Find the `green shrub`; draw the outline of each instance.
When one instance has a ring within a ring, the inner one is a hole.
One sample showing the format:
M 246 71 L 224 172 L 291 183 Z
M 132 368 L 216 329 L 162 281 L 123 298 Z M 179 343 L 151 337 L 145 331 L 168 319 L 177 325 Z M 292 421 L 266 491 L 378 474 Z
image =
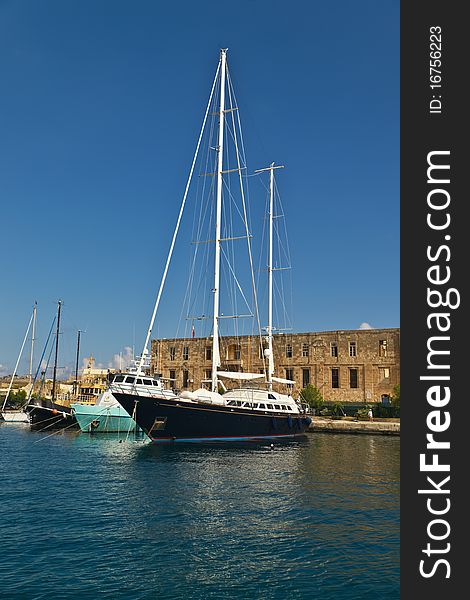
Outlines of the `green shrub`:
M 308 407 L 314 408 L 320 412 L 324 404 L 324 400 L 321 393 L 318 388 L 309 383 L 306 387 L 301 390 L 300 394 L 301 400 L 310 406 Z

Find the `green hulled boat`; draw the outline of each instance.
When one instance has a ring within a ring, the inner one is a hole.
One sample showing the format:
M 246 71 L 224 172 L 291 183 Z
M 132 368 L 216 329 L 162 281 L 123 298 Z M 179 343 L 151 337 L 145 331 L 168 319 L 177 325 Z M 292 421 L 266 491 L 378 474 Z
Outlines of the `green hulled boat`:
M 105 390 L 98 398 L 95 404 L 86 404 L 76 403 L 72 404 L 73 411 L 81 430 L 87 433 L 122 433 L 134 432 L 136 427 L 136 423 L 117 401 L 109 390 Z

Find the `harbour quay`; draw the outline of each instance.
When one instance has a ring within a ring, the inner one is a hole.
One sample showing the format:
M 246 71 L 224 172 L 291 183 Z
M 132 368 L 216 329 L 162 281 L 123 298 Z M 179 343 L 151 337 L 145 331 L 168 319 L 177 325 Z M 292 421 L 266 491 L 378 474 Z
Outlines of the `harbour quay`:
M 325 433 L 365 434 L 387 435 L 400 436 L 400 419 L 383 419 L 367 421 L 349 418 L 342 419 L 314 417 L 312 422 L 306 432 L 312 433 L 316 432 Z

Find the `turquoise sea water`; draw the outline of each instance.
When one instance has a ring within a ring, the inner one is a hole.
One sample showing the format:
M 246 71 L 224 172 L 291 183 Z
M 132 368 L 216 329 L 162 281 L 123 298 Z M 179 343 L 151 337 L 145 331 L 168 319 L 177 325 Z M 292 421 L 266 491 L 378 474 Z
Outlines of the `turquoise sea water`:
M 399 599 L 399 439 L 390 437 L 311 434 L 303 441 L 268 444 L 155 445 L 107 436 L 68 432 L 46 438 L 43 434 L 29 431 L 29 426 L 0 425 L 0 597 L 10 599 L 108 598 L 137 599 L 229 599 Z

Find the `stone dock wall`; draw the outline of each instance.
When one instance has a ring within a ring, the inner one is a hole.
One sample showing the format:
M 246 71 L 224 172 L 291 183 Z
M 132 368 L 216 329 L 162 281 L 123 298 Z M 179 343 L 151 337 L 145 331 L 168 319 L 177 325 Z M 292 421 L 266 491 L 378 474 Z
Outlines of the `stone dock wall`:
M 331 419 L 318 417 L 314 417 L 308 431 L 312 432 L 341 433 L 356 434 L 368 434 L 391 435 L 400 436 L 400 424 L 399 420 L 380 420 L 374 421 L 348 420 Z

